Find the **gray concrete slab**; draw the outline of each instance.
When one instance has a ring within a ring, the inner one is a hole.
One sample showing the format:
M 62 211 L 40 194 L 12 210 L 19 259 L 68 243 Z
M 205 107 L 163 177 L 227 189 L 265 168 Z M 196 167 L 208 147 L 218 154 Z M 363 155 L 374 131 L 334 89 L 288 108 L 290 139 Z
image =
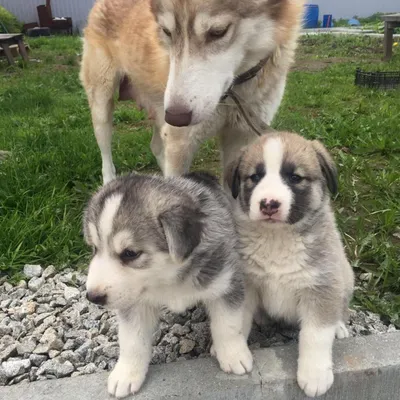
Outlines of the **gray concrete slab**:
M 214 359 L 200 359 L 151 367 L 146 383 L 138 394 L 131 398 L 137 400 L 165 400 L 169 399 L 180 400 L 198 399 L 215 400 L 257 400 L 261 399 L 276 400 L 302 400 L 306 398 L 297 385 L 296 380 L 297 346 L 289 346 L 255 350 L 255 369 L 249 376 L 239 377 L 225 374 L 220 371 Z M 400 400 L 400 332 L 388 334 L 337 340 L 334 347 L 335 381 L 333 387 L 320 400 Z M 107 373 L 31 383 L 2 388 L 0 388 L 0 400 L 105 400 L 110 398 L 106 392 Z

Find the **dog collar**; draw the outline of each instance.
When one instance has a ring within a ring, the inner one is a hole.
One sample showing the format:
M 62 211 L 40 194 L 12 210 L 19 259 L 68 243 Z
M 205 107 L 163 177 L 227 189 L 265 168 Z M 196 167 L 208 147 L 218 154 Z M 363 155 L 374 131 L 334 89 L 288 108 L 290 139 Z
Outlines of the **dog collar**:
M 223 102 L 227 97 L 231 97 L 246 122 L 249 126 L 258 136 L 262 136 L 264 131 L 275 131 L 269 125 L 263 124 L 258 127 L 253 122 L 242 105 L 238 96 L 233 89 L 235 85 L 236 86 L 246 82 L 250 80 L 255 77 L 260 70 L 265 66 L 268 61 L 270 57 L 268 56 L 263 59 L 256 65 L 247 71 L 235 77 L 232 83 L 224 95 L 220 98 L 220 102 Z
M 258 73 L 266 64 L 270 57 L 268 55 L 267 57 L 263 59 L 256 65 L 250 69 L 234 78 L 232 83 L 220 100 L 221 101 L 225 100 L 227 97 L 231 95 L 231 92 L 235 85 L 236 86 L 242 84 L 250 80 L 255 77 Z

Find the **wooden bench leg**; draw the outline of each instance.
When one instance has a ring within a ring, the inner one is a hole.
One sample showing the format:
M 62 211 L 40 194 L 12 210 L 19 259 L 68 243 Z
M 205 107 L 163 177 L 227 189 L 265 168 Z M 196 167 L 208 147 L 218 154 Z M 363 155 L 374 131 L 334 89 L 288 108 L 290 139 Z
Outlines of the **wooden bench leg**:
M 1 45 L 8 61 L 9 65 L 13 65 L 14 64 L 14 60 L 10 49 L 8 44 L 4 43 L 1 44 Z
M 18 42 L 19 52 L 22 57 L 24 61 L 28 62 L 29 61 L 27 52 L 25 46 L 24 42 L 22 40 L 18 40 Z
M 390 60 L 392 56 L 393 38 L 393 33 L 394 29 L 393 28 L 389 23 L 385 22 L 384 29 L 384 61 L 388 61 Z

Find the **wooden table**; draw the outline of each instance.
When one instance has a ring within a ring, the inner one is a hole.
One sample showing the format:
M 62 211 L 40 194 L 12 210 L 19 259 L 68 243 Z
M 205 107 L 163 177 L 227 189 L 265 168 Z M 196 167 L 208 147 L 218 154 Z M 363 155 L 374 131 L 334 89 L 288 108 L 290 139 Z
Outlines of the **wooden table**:
M 12 65 L 14 64 L 14 59 L 9 46 L 12 45 L 17 44 L 19 49 L 20 54 L 24 60 L 24 61 L 28 61 L 28 56 L 23 39 L 23 34 L 0 34 L 0 47 L 2 47 L 7 59 L 9 64 Z
M 394 28 L 400 27 L 400 13 L 396 13 L 398 14 L 383 15 L 382 18 L 384 22 L 384 60 L 388 61 L 392 58 L 393 36 Z

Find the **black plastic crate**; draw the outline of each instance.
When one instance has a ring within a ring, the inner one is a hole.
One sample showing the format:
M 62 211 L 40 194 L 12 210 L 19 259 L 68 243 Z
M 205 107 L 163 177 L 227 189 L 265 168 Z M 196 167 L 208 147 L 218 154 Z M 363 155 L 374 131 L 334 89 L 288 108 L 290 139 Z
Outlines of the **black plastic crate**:
M 359 68 L 357 68 L 355 78 L 355 85 L 362 86 L 370 88 L 385 89 L 395 89 L 400 88 L 400 71 L 396 72 L 369 72 L 363 71 Z

